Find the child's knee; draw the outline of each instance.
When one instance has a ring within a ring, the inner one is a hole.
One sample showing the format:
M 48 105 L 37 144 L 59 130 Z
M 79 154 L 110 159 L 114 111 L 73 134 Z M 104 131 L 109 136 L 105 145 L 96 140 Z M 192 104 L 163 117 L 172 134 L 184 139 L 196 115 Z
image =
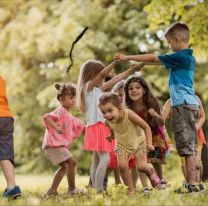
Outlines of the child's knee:
M 60 167 L 61 165 L 61 169 L 64 173 L 65 172 L 68 170 L 68 163 L 66 162 L 62 163 L 61 163 Z
M 145 169 L 144 165 L 139 165 L 138 168 L 139 172 L 143 172 Z
M 130 169 L 125 165 L 119 165 L 119 169 L 121 173 L 125 172 L 126 171 Z
M 75 159 L 74 158 L 70 158 L 69 163 L 70 166 L 76 167 L 76 163 L 77 164 Z

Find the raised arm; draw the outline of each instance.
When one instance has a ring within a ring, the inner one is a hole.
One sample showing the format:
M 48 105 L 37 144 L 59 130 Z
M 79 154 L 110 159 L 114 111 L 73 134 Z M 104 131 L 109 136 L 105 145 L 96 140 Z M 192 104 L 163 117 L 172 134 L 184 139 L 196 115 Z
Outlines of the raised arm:
M 128 117 L 129 119 L 133 124 L 138 126 L 144 130 L 145 135 L 147 144 L 147 148 L 150 150 L 154 150 L 154 148 L 152 144 L 152 133 L 150 128 L 148 124 L 140 117 L 134 112 L 132 110 L 128 110 Z
M 159 64 L 160 64 L 160 62 L 158 56 L 154 54 L 150 54 L 136 55 L 125 55 L 118 53 L 120 54 L 116 54 L 114 58 L 114 60 L 118 61 L 127 60 L 137 61 L 142 62 L 146 62 L 144 63 L 149 62 Z
M 105 79 L 110 72 L 117 64 L 116 60 L 115 62 L 114 60 L 113 62 L 103 69 L 94 79 L 90 80 L 87 86 L 87 91 L 91 91 L 93 88 L 94 87 L 96 86 Z
M 113 78 L 107 82 L 104 83 L 101 87 L 102 90 L 105 91 L 110 89 L 118 82 L 126 78 L 131 74 L 132 74 L 136 71 L 140 70 L 145 64 L 142 62 L 143 63 L 135 64 L 131 65 L 129 69 L 128 69 L 122 73 L 117 75 Z

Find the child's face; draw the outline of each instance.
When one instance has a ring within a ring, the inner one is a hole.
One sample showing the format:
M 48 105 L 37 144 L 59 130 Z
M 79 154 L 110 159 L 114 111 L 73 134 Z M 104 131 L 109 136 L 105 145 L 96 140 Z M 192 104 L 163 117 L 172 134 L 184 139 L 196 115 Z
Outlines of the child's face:
M 112 104 L 110 101 L 109 103 L 108 103 L 104 105 L 100 105 L 100 109 L 105 119 L 111 123 L 115 123 L 114 124 L 118 122 L 119 122 L 120 114 L 120 110 L 122 110 Z
M 65 96 L 61 98 L 60 102 L 63 107 L 67 109 L 69 109 L 75 106 L 75 96 L 73 95 L 65 95 Z
M 136 101 L 142 99 L 145 91 L 144 90 L 144 89 L 141 85 L 140 83 L 136 82 L 131 82 L 128 87 L 128 94 L 130 98 L 132 101 Z

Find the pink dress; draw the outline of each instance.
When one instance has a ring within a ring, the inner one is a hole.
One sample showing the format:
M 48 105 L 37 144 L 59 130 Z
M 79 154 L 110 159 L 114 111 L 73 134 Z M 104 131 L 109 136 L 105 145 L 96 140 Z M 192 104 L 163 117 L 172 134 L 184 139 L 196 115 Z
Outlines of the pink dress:
M 68 112 L 64 107 L 60 106 L 52 112 L 50 113 L 46 113 L 43 117 L 44 120 L 45 120 L 46 117 L 50 117 L 62 128 L 63 132 L 62 134 L 57 133 L 55 129 L 48 125 L 46 121 L 43 122 L 45 123 L 46 129 L 42 146 L 43 150 L 44 149 L 48 147 L 59 147 L 61 146 L 68 147 L 71 142 L 83 132 L 84 126 L 81 121 L 77 118 L 68 113 Z

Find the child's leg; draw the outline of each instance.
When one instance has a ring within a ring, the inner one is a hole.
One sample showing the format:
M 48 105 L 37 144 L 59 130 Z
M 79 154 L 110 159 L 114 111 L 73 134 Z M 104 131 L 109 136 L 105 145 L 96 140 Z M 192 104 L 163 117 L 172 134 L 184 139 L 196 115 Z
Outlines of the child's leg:
M 103 190 L 103 183 L 106 172 L 107 167 L 109 162 L 109 153 L 107 152 L 97 152 L 99 158 L 99 162 L 95 175 L 95 187 L 98 192 Z
M 67 172 L 66 172 L 68 184 L 68 190 L 69 192 L 73 192 L 75 188 L 75 182 L 76 166 L 76 161 L 72 156 L 68 161 L 67 159 L 68 167 Z
M 107 168 L 106 172 L 103 183 L 103 187 L 106 191 L 108 182 L 108 177 L 112 170 L 110 169 L 112 168 Z
M 116 168 L 113 170 L 114 172 L 115 183 L 116 185 L 121 183 L 120 174 L 119 168 Z
M 201 158 L 202 150 L 202 144 L 198 144 L 198 153 L 196 157 L 195 156 L 196 166 L 196 176 L 195 178 L 196 182 L 200 184 L 202 181 L 202 177 L 203 167 Z
M 153 166 L 157 174 L 162 181 L 164 177 L 163 178 L 163 174 L 162 165 L 159 163 L 152 163 Z
M 142 186 L 144 187 L 142 188 L 148 188 L 147 177 L 145 173 L 138 171 L 138 172 Z
M 131 176 L 128 164 L 128 160 L 125 155 L 126 154 L 120 153 L 122 154 L 118 154 L 118 163 L 120 171 L 121 176 L 126 186 L 128 186 L 130 192 L 135 192 L 135 190 Z
M 149 178 L 151 183 L 153 187 L 156 187 L 160 185 L 160 180 L 155 171 L 153 167 L 150 163 L 147 163 L 147 157 L 145 153 L 143 154 L 139 154 L 138 157 L 137 162 L 138 160 L 138 170 L 142 172 L 145 172 L 148 177 Z
M 66 173 L 66 172 L 68 168 L 68 164 L 67 162 L 64 162 L 59 164 L 60 166 L 60 167 L 56 172 L 54 177 L 53 180 L 50 190 L 54 193 L 58 192 L 57 191 L 57 189 L 62 179 Z
M 95 187 L 95 176 L 96 172 L 99 162 L 99 157 L 96 151 L 93 151 L 93 155 L 92 164 L 90 170 L 90 177 L 92 185 L 92 187 Z
M 1 167 L 7 183 L 7 188 L 10 189 L 14 187 L 16 185 L 15 180 L 14 167 L 11 161 L 9 160 L 1 160 L 0 163 Z
M 137 166 L 135 168 L 134 166 L 131 170 L 131 175 L 134 187 L 135 189 L 136 187 L 138 177 L 138 173 Z
M 195 179 L 196 171 L 196 167 L 195 156 L 193 155 L 186 155 L 185 158 L 186 169 L 187 179 L 188 184 L 195 185 Z
M 182 171 L 186 182 L 187 180 L 186 168 L 185 163 L 185 157 L 181 157 L 181 166 L 182 164 L 181 168 L 182 166 Z
M 16 186 L 15 180 L 14 165 L 13 166 L 14 158 L 14 150 L 13 139 L 14 123 L 14 119 L 11 117 L 0 117 L 0 165 L 3 171 L 7 184 L 7 189 L 11 189 L 15 187 L 13 186 Z

